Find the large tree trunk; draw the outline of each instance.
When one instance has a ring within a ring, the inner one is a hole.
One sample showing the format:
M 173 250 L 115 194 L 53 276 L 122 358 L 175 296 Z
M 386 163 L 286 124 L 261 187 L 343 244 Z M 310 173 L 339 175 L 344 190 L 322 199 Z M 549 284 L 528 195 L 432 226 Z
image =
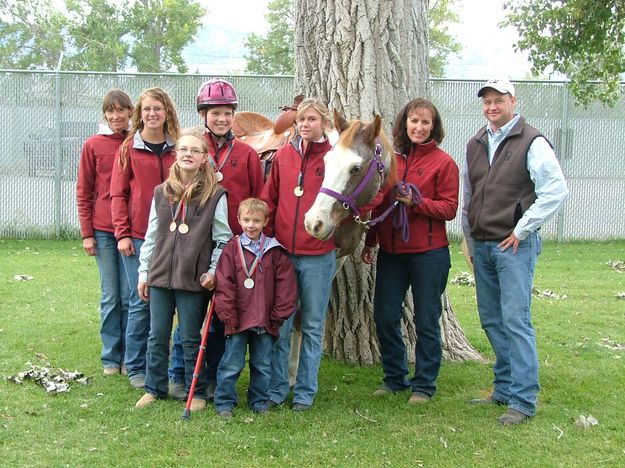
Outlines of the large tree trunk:
M 349 118 L 372 119 L 376 113 L 383 117 L 385 130 L 388 136 L 395 115 L 410 98 L 429 95 L 429 83 L 427 71 L 427 0 L 295 0 L 296 16 L 295 48 L 296 54 L 296 92 L 308 96 L 321 98 Z M 338 358 L 359 363 L 378 362 L 380 357 L 373 319 L 373 295 L 375 280 L 375 266 L 371 269 L 361 262 L 359 250 L 347 258 L 335 279 L 327 320 L 325 349 L 327 353 Z M 472 359 L 480 357 L 467 341 L 450 307 L 445 308 L 442 321 L 445 344 L 444 355 L 448 358 Z M 416 337 L 412 317 L 412 302 L 410 292 L 404 303 L 404 333 L 409 350 L 409 358 L 414 359 L 414 345 Z

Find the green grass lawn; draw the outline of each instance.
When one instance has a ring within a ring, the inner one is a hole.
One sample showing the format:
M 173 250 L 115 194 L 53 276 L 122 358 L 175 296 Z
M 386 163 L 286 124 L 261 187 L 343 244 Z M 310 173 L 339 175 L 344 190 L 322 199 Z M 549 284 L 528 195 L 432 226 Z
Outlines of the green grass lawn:
M 380 366 L 354 366 L 324 358 L 319 377 L 320 389 L 312 410 L 301 414 L 285 408 L 260 416 L 239 408 L 232 423 L 221 422 L 211 408 L 182 422 L 182 402 L 164 401 L 142 411 L 132 409 L 141 392 L 130 387 L 125 377 L 102 377 L 99 356 L 99 283 L 95 261 L 85 256 L 78 241 L 34 241 L 0 240 L 0 375 L 7 376 L 26 369 L 26 362 L 39 363 L 37 353 L 44 354 L 53 366 L 84 372 L 92 380 L 88 386 L 73 386 L 69 393 L 52 396 L 30 381 L 20 385 L 0 380 L 0 466 L 390 466 L 625 466 L 625 350 L 609 348 L 610 344 L 625 344 L 625 301 L 614 296 L 625 289 L 625 276 L 606 265 L 608 260 L 625 260 L 625 242 L 556 244 L 547 243 L 539 260 L 535 282 L 538 289 L 567 295 L 565 299 L 535 298 L 532 315 L 537 332 L 542 385 L 537 416 L 522 426 L 503 428 L 494 422 L 502 408 L 468 406 L 468 399 L 490 392 L 491 365 L 475 363 L 443 363 L 436 397 L 426 406 L 408 407 L 408 393 L 375 399 L 370 394 L 382 382 Z M 448 285 L 451 303 L 469 339 L 489 360 L 494 356 L 478 322 L 473 287 Z M 467 269 L 457 245 L 452 246 L 452 277 Z M 599 424 L 584 430 L 575 425 L 576 418 L 592 414 Z M 14 281 L 16 274 L 33 275 L 33 281 Z M 242 395 L 248 377 L 245 373 L 238 386 Z

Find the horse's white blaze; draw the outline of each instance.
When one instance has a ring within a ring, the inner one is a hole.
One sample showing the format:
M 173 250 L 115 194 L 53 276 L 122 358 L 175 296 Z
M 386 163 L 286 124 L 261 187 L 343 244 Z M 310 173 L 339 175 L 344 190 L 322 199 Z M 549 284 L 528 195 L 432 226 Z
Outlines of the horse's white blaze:
M 350 178 L 350 170 L 355 165 L 362 164 L 362 157 L 352 150 L 341 146 L 336 146 L 324 156 L 325 172 L 324 179 L 321 186 L 327 188 L 339 193 L 343 193 Z M 333 197 L 323 193 L 319 193 L 316 198 L 314 203 L 305 215 L 305 226 L 307 231 L 312 235 L 322 238 L 329 236 L 334 229 L 337 221 L 331 219 L 332 207 L 337 200 Z

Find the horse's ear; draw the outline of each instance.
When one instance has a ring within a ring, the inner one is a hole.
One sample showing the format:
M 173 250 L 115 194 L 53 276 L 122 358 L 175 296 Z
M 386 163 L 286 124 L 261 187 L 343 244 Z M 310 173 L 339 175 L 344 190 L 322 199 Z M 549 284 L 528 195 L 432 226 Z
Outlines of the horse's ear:
M 335 109 L 333 110 L 334 118 L 334 124 L 338 132 L 340 133 L 345 130 L 348 126 L 348 121 Z
M 382 121 L 381 116 L 377 114 L 372 122 L 368 124 L 364 130 L 364 135 L 365 139 L 369 144 L 373 144 L 380 133 L 382 125 Z

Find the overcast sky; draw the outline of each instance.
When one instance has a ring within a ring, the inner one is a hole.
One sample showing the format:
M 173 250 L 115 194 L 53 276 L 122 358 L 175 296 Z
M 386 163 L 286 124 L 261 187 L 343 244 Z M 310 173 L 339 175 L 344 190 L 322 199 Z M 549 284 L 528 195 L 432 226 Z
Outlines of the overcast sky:
M 484 79 L 493 76 L 507 76 L 512 79 L 521 79 L 528 78 L 529 70 L 526 55 L 514 52 L 513 45 L 517 37 L 516 30 L 510 27 L 505 29 L 498 26 L 504 17 L 501 0 L 459 0 L 460 23 L 453 26 L 451 30 L 463 47 L 459 57 L 450 57 L 447 72 L 447 78 Z M 222 30 L 237 31 L 246 34 L 252 32 L 265 33 L 267 28 L 265 17 L 267 11 L 266 6 L 269 0 L 232 0 L 218 1 L 208 1 L 207 13 L 204 23 L 208 36 L 204 36 L 199 40 L 203 44 L 212 44 L 213 51 L 206 52 L 202 47 L 191 52 L 195 57 L 189 57 L 190 63 L 195 58 L 200 62 L 207 59 L 198 57 L 199 53 L 213 62 L 210 68 L 214 73 L 215 61 L 223 62 L 223 69 L 218 72 L 242 71 L 245 66 L 241 44 L 232 44 L 232 33 L 225 34 Z M 191 66 L 191 70 L 209 71 L 196 64 Z M 217 50 L 221 54 L 226 55 L 229 59 L 217 58 Z

